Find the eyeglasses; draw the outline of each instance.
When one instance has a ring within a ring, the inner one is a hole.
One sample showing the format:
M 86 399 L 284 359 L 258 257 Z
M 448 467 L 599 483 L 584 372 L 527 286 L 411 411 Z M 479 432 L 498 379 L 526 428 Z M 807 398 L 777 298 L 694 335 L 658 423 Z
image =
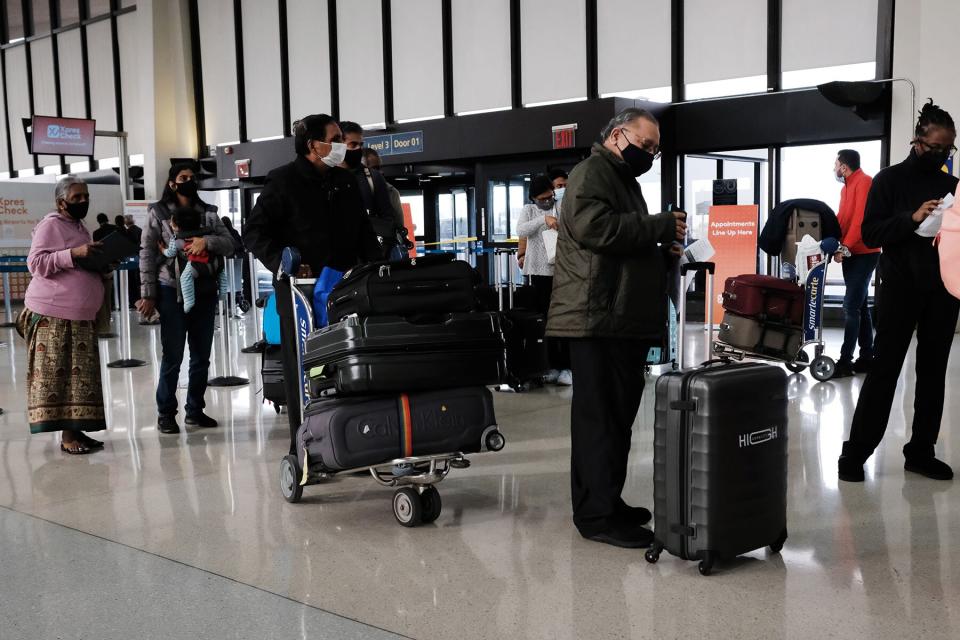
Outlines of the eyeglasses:
M 634 142 L 632 143 L 654 156 L 654 160 L 661 158 L 661 153 L 659 145 L 653 144 L 649 139 L 637 137 L 636 140 L 639 140 L 640 144 Z M 635 135 L 635 134 L 624 127 L 621 127 L 621 131 Z
M 913 141 L 925 148 L 928 151 L 932 153 L 946 153 L 950 156 L 953 156 L 958 150 L 956 146 L 952 145 L 948 147 L 942 147 L 938 145 L 932 145 L 918 138 Z

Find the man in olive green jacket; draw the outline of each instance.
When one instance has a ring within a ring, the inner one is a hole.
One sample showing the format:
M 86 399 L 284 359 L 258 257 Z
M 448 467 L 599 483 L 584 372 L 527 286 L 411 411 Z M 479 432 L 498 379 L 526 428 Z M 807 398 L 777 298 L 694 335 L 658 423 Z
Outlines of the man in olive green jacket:
M 617 115 L 602 132 L 603 144 L 594 144 L 591 155 L 572 170 L 568 180 L 560 220 L 552 300 L 547 326 L 547 336 L 569 339 L 574 384 L 571 417 L 571 488 L 575 526 L 585 538 L 628 548 L 649 546 L 654 536 L 644 526 L 652 516 L 646 508 L 628 506 L 622 499 L 632 428 L 640 403 L 648 348 L 660 342 L 666 327 L 668 263 L 677 257 L 687 229 L 683 211 L 650 215 L 636 178 L 650 169 L 659 152 L 659 125 L 650 112 L 629 108 Z

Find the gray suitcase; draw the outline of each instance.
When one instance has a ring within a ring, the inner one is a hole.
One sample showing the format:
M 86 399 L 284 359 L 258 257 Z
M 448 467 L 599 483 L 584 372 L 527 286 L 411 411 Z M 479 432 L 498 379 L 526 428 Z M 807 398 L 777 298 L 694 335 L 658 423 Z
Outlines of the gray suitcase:
M 745 350 L 753 353 L 792 360 L 798 354 L 802 341 L 802 328 L 771 322 L 762 322 L 756 319 L 738 315 L 729 311 L 725 311 L 723 321 L 720 323 L 718 337 L 721 342 L 736 348 Z

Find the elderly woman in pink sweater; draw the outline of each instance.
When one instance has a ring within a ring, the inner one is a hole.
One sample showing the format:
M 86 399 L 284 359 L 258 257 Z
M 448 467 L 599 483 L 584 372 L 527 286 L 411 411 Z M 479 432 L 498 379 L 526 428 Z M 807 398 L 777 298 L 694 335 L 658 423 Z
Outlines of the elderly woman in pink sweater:
M 60 450 L 73 455 L 90 453 L 102 447 L 102 443 L 84 434 L 106 429 L 100 372 L 100 360 L 94 321 L 104 295 L 103 275 L 82 269 L 75 264 L 98 249 L 82 221 L 88 211 L 89 195 L 86 183 L 70 175 L 58 182 L 55 193 L 57 210 L 43 218 L 34 230 L 28 260 L 28 267 L 32 277 L 25 298 L 25 308 L 18 319 L 17 328 L 28 344 L 28 419 L 32 433 L 62 432 Z

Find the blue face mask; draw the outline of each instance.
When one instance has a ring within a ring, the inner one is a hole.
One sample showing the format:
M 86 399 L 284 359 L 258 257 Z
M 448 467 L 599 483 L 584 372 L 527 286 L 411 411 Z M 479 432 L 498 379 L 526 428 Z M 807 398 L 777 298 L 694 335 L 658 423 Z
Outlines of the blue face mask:
M 565 192 L 565 187 L 559 187 L 561 188 L 556 188 L 554 191 L 556 201 L 559 202 L 562 200 Z

